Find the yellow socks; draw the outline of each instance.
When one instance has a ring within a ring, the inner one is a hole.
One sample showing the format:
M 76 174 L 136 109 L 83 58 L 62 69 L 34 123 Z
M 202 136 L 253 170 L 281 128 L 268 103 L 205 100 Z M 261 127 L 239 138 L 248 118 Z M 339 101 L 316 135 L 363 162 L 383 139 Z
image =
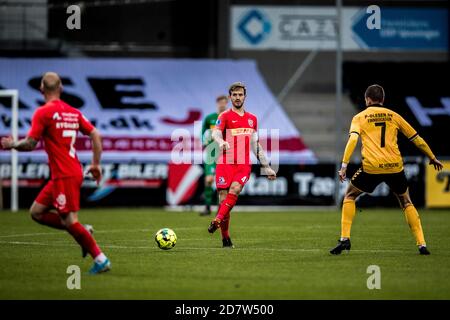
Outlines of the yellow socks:
M 416 240 L 416 244 L 419 245 L 426 245 L 419 215 L 414 205 L 408 205 L 404 210 L 406 220 Z
M 350 199 L 344 199 L 342 208 L 341 229 L 341 238 L 350 238 L 350 233 L 352 224 L 356 211 L 355 201 Z
M 419 215 L 414 205 L 408 205 L 404 210 L 405 216 L 408 224 L 416 240 L 416 245 L 426 245 Z M 350 199 L 344 199 L 342 208 L 341 229 L 341 238 L 350 238 L 351 228 L 353 220 L 355 216 L 356 210 L 355 201 Z

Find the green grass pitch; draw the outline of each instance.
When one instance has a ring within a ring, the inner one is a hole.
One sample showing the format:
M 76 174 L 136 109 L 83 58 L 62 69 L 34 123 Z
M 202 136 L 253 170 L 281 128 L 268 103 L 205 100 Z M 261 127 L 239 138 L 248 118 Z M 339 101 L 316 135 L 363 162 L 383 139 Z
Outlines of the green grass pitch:
M 80 222 L 92 224 L 96 230 L 95 238 L 112 261 L 112 271 L 98 276 L 86 275 L 93 261 L 89 258 L 82 260 L 79 247 L 69 235 L 34 223 L 25 211 L 17 213 L 0 212 L 0 299 L 450 299 L 450 210 L 419 210 L 431 256 L 420 256 L 401 210 L 359 210 L 353 224 L 351 253 L 333 257 L 327 252 L 337 242 L 340 226 L 340 213 L 336 211 L 268 212 L 260 213 L 236 212 L 232 214 L 231 233 L 236 249 L 221 249 L 220 231 L 213 235 L 206 233 L 210 218 L 200 217 L 194 212 L 177 213 L 154 209 L 103 209 L 99 210 L 81 210 Z M 168 251 L 159 250 L 154 241 L 154 232 L 163 227 L 170 227 L 178 234 L 177 247 Z M 81 290 L 68 290 L 66 284 L 68 276 L 66 272 L 68 265 L 79 265 L 82 271 Z M 381 290 L 368 290 L 366 283 L 370 275 L 366 273 L 368 265 L 378 265 L 381 269 Z

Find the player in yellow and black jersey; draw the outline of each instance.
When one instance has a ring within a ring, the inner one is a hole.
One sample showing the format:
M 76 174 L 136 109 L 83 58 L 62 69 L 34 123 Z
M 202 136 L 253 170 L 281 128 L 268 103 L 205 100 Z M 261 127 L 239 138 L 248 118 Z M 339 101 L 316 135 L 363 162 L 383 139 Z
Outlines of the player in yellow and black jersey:
M 365 92 L 366 109 L 354 116 L 350 129 L 349 138 L 345 150 L 339 175 L 341 182 L 345 181 L 347 165 L 356 146 L 359 138 L 361 138 L 362 146 L 362 167 L 355 173 L 350 182 L 343 201 L 341 227 L 341 236 L 337 246 L 329 252 L 333 254 L 339 254 L 344 250 L 350 250 L 351 246 L 350 239 L 350 232 L 353 219 L 355 215 L 355 201 L 358 196 L 365 192 L 369 193 L 373 192 L 377 185 L 384 182 L 389 186 L 398 199 L 401 207 L 405 213 L 406 219 L 416 239 L 420 254 L 430 254 L 427 248 L 419 216 L 409 196 L 407 181 L 403 169 L 403 162 L 397 141 L 397 133 L 400 132 L 418 147 L 430 160 L 430 164 L 434 165 L 436 170 L 441 170 L 443 165 L 435 156 L 427 144 L 418 134 L 411 125 L 395 112 L 383 106 L 384 98 L 384 89 L 378 85 L 370 85 Z

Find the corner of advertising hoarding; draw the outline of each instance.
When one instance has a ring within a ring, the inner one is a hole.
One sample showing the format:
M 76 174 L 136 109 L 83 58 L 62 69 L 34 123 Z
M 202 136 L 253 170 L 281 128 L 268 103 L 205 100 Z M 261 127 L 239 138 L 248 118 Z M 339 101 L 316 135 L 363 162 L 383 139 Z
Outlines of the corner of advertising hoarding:
M 432 165 L 429 165 L 429 161 L 427 158 L 423 158 L 423 164 L 425 168 L 425 175 L 424 179 L 425 187 L 425 208 L 438 211 L 443 210 L 450 209 L 450 157 L 437 157 L 443 163 L 444 167 L 440 172 L 436 171 Z

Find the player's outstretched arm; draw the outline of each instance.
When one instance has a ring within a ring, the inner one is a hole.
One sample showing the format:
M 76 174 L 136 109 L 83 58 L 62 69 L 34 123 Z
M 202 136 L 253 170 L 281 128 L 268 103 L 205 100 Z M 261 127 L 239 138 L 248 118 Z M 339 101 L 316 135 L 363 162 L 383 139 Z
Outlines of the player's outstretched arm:
M 428 157 L 430 161 L 429 164 L 434 166 L 435 170 L 439 170 L 438 171 L 442 170 L 443 166 L 443 165 L 435 156 L 428 145 L 423 138 L 417 135 L 412 139 L 410 139 L 416 146 L 419 150 L 420 150 Z
M 12 137 L 3 137 L 1 140 L 1 144 L 3 148 L 7 150 L 11 149 L 15 149 L 19 151 L 33 151 L 36 147 L 38 143 L 38 141 L 37 141 L 32 138 L 27 136 L 27 137 L 16 142 L 14 141 Z
M 93 149 L 93 155 L 92 162 L 89 168 L 88 173 L 89 171 L 97 182 L 98 185 L 102 178 L 102 172 L 100 164 L 102 151 L 102 141 L 101 136 L 98 130 L 94 129 L 89 135 L 92 143 Z
M 353 133 L 350 133 L 348 141 L 345 148 L 342 162 L 341 167 L 339 171 L 339 177 L 341 182 L 345 181 L 346 177 L 346 174 L 347 166 L 356 147 L 358 140 L 359 136 L 357 133 L 351 132 Z
M 253 134 L 251 141 L 251 144 L 252 150 L 265 172 L 269 180 L 275 180 L 276 178 L 276 174 L 275 172 L 270 166 L 263 148 L 259 142 L 257 134 Z
M 217 129 L 213 129 L 212 133 L 212 137 L 215 142 L 219 145 L 220 150 L 226 150 L 230 149 L 229 143 L 223 140 L 223 136 L 221 131 Z
M 401 116 L 397 115 L 399 128 L 403 135 L 409 139 L 409 141 L 413 142 L 418 149 L 427 156 L 430 160 L 429 164 L 434 165 L 434 168 L 439 171 L 443 168 L 442 164 L 435 156 L 428 145 L 423 138 L 419 136 L 415 129 L 405 120 Z

